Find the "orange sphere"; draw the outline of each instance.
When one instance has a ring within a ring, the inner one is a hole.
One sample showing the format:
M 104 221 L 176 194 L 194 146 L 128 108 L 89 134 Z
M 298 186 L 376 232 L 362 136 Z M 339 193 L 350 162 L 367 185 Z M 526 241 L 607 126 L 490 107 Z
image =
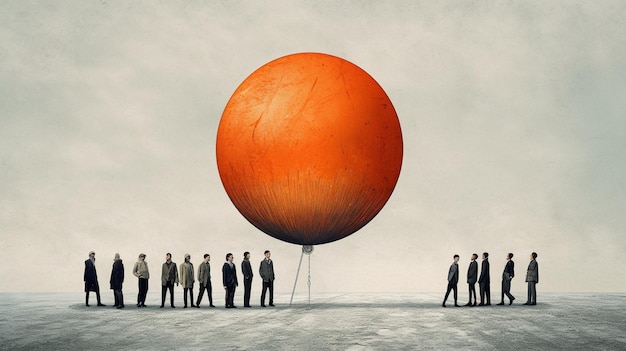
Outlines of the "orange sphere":
M 218 169 L 225 189 L 234 205 L 247 220 L 262 231 L 278 239 L 292 243 L 306 245 L 322 244 L 341 239 L 360 229 L 376 216 L 390 197 L 400 173 L 403 151 L 401 128 L 394 107 L 385 92 L 374 79 L 358 66 L 338 57 L 317 53 L 300 53 L 279 58 L 264 65 L 247 77 L 235 91 L 225 107 L 218 129 L 216 151 Z

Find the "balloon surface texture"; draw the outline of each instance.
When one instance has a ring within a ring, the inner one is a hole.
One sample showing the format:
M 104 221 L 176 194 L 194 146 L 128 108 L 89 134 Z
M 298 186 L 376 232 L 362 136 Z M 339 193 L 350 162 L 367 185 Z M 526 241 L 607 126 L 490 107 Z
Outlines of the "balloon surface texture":
M 377 82 L 361 68 L 341 58 L 321 53 L 298 53 L 279 58 L 262 66 L 245 79 L 232 95 L 223 112 L 217 134 L 216 152 L 218 169 L 224 187 L 234 205 L 249 222 L 268 235 L 287 242 L 304 245 L 323 244 L 341 239 L 355 232 L 371 221 L 387 202 L 397 182 L 402 165 L 403 147 L 401 128 L 394 108 L 389 98 Z

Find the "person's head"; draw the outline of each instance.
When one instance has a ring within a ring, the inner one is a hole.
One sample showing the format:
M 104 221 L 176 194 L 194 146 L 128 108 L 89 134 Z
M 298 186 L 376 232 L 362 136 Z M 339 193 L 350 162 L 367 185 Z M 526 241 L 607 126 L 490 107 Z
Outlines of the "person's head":
M 166 257 L 166 261 L 170 261 L 171 259 L 171 253 L 167 253 L 165 259 Z
M 472 254 L 472 260 L 471 258 L 472 261 L 477 259 L 478 257 L 479 256 L 475 253 Z
M 205 253 L 203 257 L 204 257 L 204 262 L 209 262 L 210 260 L 210 255 Z
M 189 262 L 191 257 L 190 256 L 189 254 L 185 254 L 184 256 L 184 260 L 185 262 Z
M 535 259 L 537 258 L 537 254 L 536 252 L 532 252 L 531 255 L 531 259 Z
M 89 254 L 89 258 L 95 260 L 95 253 L 94 251 L 90 251 Z
M 459 261 L 460 257 L 458 254 L 455 254 L 453 257 L 453 259 L 455 263 Z
M 488 252 L 484 252 L 482 256 L 483 259 L 487 259 L 489 256 Z
M 269 259 L 271 255 L 271 252 L 269 250 L 265 250 L 264 255 L 266 259 Z
M 120 255 L 119 253 L 115 253 L 114 257 L 114 261 L 116 261 L 120 260 Z
M 509 259 L 509 260 L 513 258 L 514 254 L 513 256 L 513 253 L 508 253 L 507 255 L 507 259 Z
M 250 257 L 250 253 L 246 251 L 243 255 L 244 255 L 244 259 L 249 259 Z
M 145 259 L 146 255 L 147 254 L 141 253 L 139 256 L 139 260 L 143 260 L 142 261 Z
M 226 261 L 231 262 L 232 262 L 233 258 L 233 257 L 232 253 L 228 253 L 227 255 L 226 253 Z

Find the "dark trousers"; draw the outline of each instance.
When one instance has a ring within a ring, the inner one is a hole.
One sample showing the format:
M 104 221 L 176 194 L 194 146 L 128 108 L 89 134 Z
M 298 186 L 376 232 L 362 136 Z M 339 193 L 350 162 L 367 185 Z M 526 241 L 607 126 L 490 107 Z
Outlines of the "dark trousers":
M 195 304 L 199 306 L 205 291 L 206 289 L 209 302 L 209 305 L 213 305 L 212 298 L 212 288 L 210 280 L 207 284 L 208 285 L 200 284 L 200 290 L 198 296 L 197 303 Z
M 269 280 L 271 281 L 263 281 L 262 291 L 261 300 L 261 306 L 265 306 L 265 300 L 266 292 L 269 288 L 269 304 L 273 306 L 273 280 Z
M 454 295 L 454 302 L 456 306 L 457 304 L 457 284 L 455 283 L 450 283 L 449 281 L 443 303 L 445 304 L 446 301 L 451 291 L 453 290 L 454 292 L 453 297 Z
M 140 305 L 145 305 L 145 301 L 148 289 L 148 279 L 139 278 L 138 281 L 138 285 L 139 291 L 137 299 L 137 304 Z
M 97 301 L 98 304 L 101 304 L 101 301 L 99 288 L 96 288 L 95 293 L 96 293 Z M 89 303 L 89 296 L 90 292 L 88 290 L 86 293 L 86 304 L 88 307 Z
M 189 292 L 189 297 L 191 302 L 191 306 L 194 307 L 193 292 L 193 288 L 184 288 L 184 307 L 187 307 L 188 301 L 187 296 L 187 292 Z
M 170 281 L 169 281 L 165 284 L 167 285 L 162 286 L 162 301 L 161 306 L 164 306 L 167 291 L 169 288 L 170 296 L 170 302 L 172 307 L 174 307 L 174 283 Z
M 489 305 L 490 303 L 490 283 L 479 283 L 479 288 L 480 292 L 481 300 L 480 304 L 485 304 Z
M 226 291 L 225 299 L 226 307 L 230 307 L 234 306 L 234 298 L 235 294 L 236 286 L 235 284 L 232 284 L 225 289 Z
M 510 292 L 511 280 L 509 279 L 503 279 L 502 281 L 502 285 L 501 302 L 504 302 L 504 296 L 506 295 L 509 299 L 511 301 L 515 299 L 515 298 Z
M 469 291 L 469 302 L 471 305 L 472 301 L 472 296 L 474 296 L 474 303 L 476 303 L 477 299 L 475 284 L 476 283 L 468 283 Z
M 528 298 L 527 303 L 537 304 L 536 303 L 536 282 L 528 282 Z
M 119 290 L 115 290 L 114 288 L 114 299 L 115 301 L 114 306 L 119 306 L 124 307 L 123 294 L 121 289 Z
M 244 277 L 244 306 L 250 306 L 250 300 L 252 281 L 252 277 L 248 279 L 245 279 Z

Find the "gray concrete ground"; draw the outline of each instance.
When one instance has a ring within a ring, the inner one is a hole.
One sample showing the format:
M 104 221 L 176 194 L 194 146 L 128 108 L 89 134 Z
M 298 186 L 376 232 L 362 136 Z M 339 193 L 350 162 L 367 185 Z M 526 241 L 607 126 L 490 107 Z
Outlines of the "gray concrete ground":
M 120 310 L 111 307 L 111 291 L 104 291 L 104 300 L 108 307 L 85 307 L 83 293 L 0 293 L 0 350 L 226 350 L 241 349 L 264 350 L 493 350 L 626 350 L 626 294 L 540 294 L 538 306 L 522 306 L 525 297 L 520 294 L 512 306 L 468 307 L 441 307 L 441 294 L 419 293 L 369 294 L 317 294 L 312 297 L 310 310 L 306 294 L 297 294 L 292 307 L 288 307 L 289 295 L 276 295 L 276 307 L 261 308 L 258 304 L 250 308 L 223 309 L 223 295 L 216 296 L 217 308 L 208 308 L 205 301 L 201 309 L 182 309 L 182 291 L 176 291 L 177 309 L 159 308 L 160 292 L 151 292 L 148 297 L 149 307 L 141 309 L 134 306 L 135 294 L 126 294 L 126 309 Z

